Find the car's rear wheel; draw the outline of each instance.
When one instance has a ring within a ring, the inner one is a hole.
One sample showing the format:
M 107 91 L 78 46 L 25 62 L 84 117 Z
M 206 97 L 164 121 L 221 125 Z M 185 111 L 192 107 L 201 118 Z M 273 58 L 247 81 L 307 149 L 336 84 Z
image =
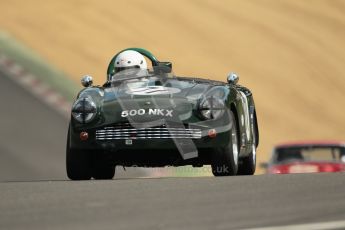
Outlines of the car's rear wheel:
M 237 124 L 236 119 L 234 115 L 231 111 L 229 111 L 231 122 L 232 120 L 232 127 L 230 131 L 230 138 L 229 142 L 227 146 L 223 148 L 219 148 L 215 150 L 213 158 L 213 161 L 211 165 L 212 169 L 212 172 L 214 176 L 229 176 L 236 175 L 238 170 L 238 164 L 239 148 L 238 141 Z
M 109 162 L 111 162 L 111 161 L 106 159 L 106 156 L 105 156 L 101 154 L 101 155 L 94 156 L 94 163 L 92 172 L 92 176 L 94 179 L 101 180 L 108 180 L 113 179 L 113 178 L 115 174 L 115 166 Z

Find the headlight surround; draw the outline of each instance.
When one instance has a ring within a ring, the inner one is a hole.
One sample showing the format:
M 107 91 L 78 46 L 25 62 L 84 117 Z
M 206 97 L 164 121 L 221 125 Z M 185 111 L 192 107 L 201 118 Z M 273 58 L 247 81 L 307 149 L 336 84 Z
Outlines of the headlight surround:
M 95 117 L 97 112 L 97 108 L 95 103 L 91 98 L 87 97 L 84 97 L 77 100 L 76 100 L 72 107 L 72 115 L 74 118 L 76 120 L 81 123 L 87 123 L 92 121 Z
M 216 97 L 210 96 L 212 97 L 208 97 L 202 100 L 199 105 L 199 111 L 203 119 L 209 120 L 213 119 L 217 119 L 221 117 L 224 113 L 224 111 L 225 105 L 223 100 L 217 97 Z

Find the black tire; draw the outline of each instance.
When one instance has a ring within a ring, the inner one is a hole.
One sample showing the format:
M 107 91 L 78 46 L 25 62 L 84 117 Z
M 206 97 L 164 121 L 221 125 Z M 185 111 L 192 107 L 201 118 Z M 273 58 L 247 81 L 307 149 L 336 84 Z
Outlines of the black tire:
M 112 161 L 105 159 L 107 158 L 103 155 L 101 154 L 99 155 L 95 155 L 93 164 L 94 162 L 92 173 L 92 177 L 97 180 L 108 180 L 113 179 L 113 178 L 115 174 L 115 166 L 110 163 Z
M 238 175 L 252 175 L 255 173 L 256 167 L 256 148 L 254 144 L 252 148 L 253 149 L 249 156 L 245 157 L 240 159 L 238 171 Z
M 90 158 L 91 156 L 89 152 L 80 150 L 78 149 L 72 149 L 70 148 L 69 135 L 69 130 L 68 133 L 66 151 L 66 165 L 67 175 L 69 179 L 74 180 L 90 180 L 91 178 L 91 168 L 92 170 Z
M 251 153 L 246 157 L 240 159 L 238 173 L 238 175 L 252 175 L 255 173 L 256 167 L 256 153 L 258 134 L 257 126 L 256 117 L 253 122 L 254 122 L 253 126 L 252 126 L 254 130 L 252 130 L 253 134 L 253 138 L 252 149 Z
M 213 160 L 212 164 L 211 164 L 213 176 L 232 176 L 237 174 L 238 168 L 238 156 L 239 152 L 238 139 L 237 122 L 235 117 L 231 110 L 229 112 L 230 118 L 232 122 L 232 127 L 230 131 L 230 138 L 229 142 L 227 146 L 223 148 L 219 148 L 214 151 Z

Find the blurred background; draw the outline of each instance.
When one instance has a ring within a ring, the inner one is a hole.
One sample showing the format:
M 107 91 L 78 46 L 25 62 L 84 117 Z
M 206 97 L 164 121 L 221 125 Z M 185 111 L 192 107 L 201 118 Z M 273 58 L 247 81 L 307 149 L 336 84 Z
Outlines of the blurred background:
M 181 76 L 194 76 L 225 81 L 228 73 L 234 71 L 239 74 L 241 83 L 252 90 L 256 103 L 260 134 L 260 143 L 258 151 L 258 162 L 267 161 L 273 144 L 292 140 L 319 139 L 345 140 L 344 102 L 345 98 L 345 0 L 263 0 L 259 1 L 241 0 L 205 0 L 175 1 L 133 0 L 129 1 L 91 0 L 62 0 L 58 1 L 46 0 L 1 0 L 0 5 L 0 32 L 3 39 L 0 51 L 36 74 L 41 80 L 65 95 L 68 100 L 72 100 L 74 93 L 81 89 L 80 78 L 86 74 L 93 75 L 95 84 L 102 84 L 106 77 L 106 69 L 111 58 L 119 51 L 128 47 L 142 47 L 148 49 L 161 60 L 173 62 L 174 72 Z M 1 75 L 0 143 L 0 172 L 4 180 L 27 179 L 33 178 L 44 179 L 65 178 L 64 152 L 68 119 L 39 104 L 40 99 L 28 100 L 30 96 L 19 87 L 13 85 Z M 37 60 L 44 71 L 38 68 L 33 68 L 32 60 Z M 13 41 L 17 42 L 22 49 L 11 50 Z

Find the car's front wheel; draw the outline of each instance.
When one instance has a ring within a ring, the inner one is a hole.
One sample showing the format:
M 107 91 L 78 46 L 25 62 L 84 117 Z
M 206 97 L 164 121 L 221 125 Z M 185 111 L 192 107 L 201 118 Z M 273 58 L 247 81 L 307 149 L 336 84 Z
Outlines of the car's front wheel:
M 91 170 L 90 153 L 75 149 L 71 149 L 67 147 L 66 156 L 66 162 L 67 176 L 72 180 L 90 180 L 91 178 Z
M 254 119 L 253 130 L 252 129 L 253 136 L 252 147 L 251 151 L 249 155 L 240 159 L 238 171 L 238 175 L 252 175 L 255 173 L 256 167 L 256 152 L 258 137 L 258 133 L 256 119 Z
M 245 157 L 240 159 L 240 161 L 238 171 L 238 175 L 252 175 L 255 173 L 256 165 L 256 148 L 254 143 L 252 146 L 252 150 L 250 154 L 249 155 Z
M 70 148 L 70 130 L 68 130 L 67 138 L 66 151 L 66 169 L 68 178 L 72 180 L 90 180 L 91 178 L 91 154 L 87 151 L 82 150 L 78 149 L 74 149 Z
M 109 162 L 111 161 L 106 159 L 106 158 L 107 157 L 102 154 L 99 155 L 95 154 L 94 159 L 93 165 L 92 176 L 95 179 L 100 180 L 108 180 L 113 179 L 113 178 L 115 174 L 115 166 Z
M 238 141 L 237 124 L 236 119 L 233 113 L 230 110 L 230 118 L 232 122 L 232 127 L 230 131 L 230 139 L 227 146 L 223 148 L 219 148 L 215 150 L 213 158 L 213 161 L 211 165 L 212 169 L 212 172 L 214 176 L 229 176 L 236 175 L 238 170 L 238 164 L 239 148 Z

